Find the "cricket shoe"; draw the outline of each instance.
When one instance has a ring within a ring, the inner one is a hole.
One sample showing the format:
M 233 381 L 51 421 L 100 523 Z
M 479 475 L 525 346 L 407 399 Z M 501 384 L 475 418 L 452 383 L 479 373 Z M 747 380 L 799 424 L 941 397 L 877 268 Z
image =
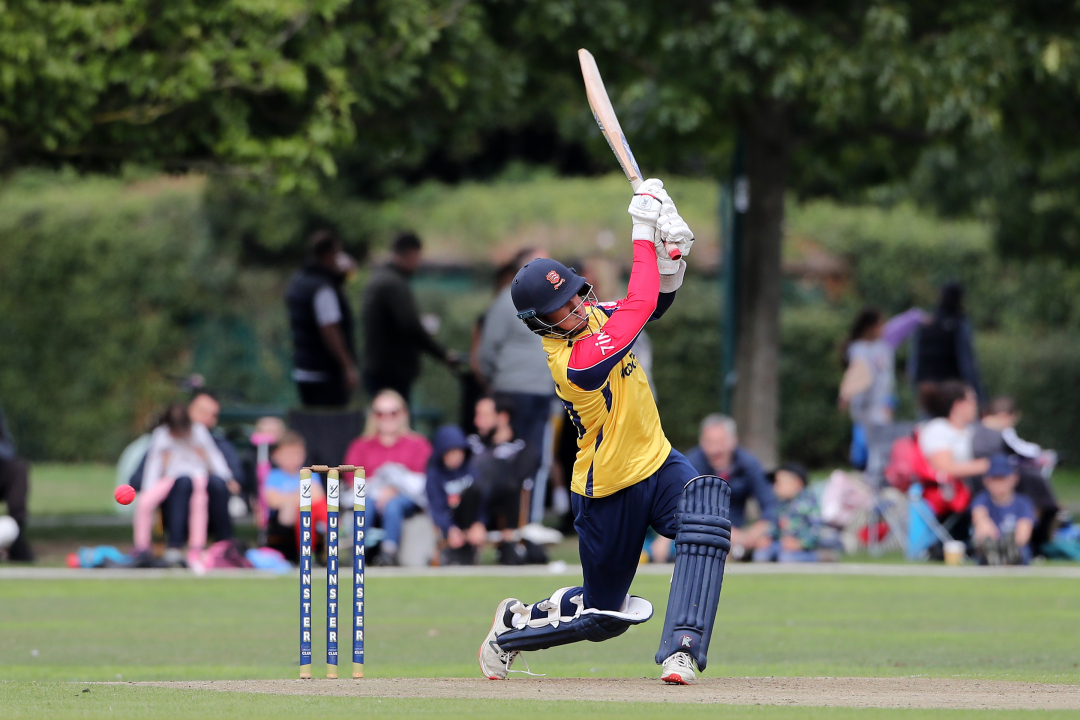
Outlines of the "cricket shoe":
M 663 662 L 661 680 L 669 684 L 688 685 L 695 683 L 696 677 L 693 658 L 687 652 L 676 652 Z
M 503 651 L 499 646 L 497 641 L 499 636 L 511 629 L 507 622 L 508 616 L 512 616 L 511 606 L 520 605 L 520 601 L 514 598 L 507 598 L 498 605 L 491 628 L 478 652 L 479 664 L 483 675 L 492 680 L 505 680 L 515 659 L 519 653 L 515 651 Z

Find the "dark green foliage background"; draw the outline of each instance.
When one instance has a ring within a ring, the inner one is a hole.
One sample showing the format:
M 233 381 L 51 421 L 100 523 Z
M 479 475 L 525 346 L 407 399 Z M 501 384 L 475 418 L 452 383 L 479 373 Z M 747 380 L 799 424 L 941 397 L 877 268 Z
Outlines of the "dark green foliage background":
M 382 247 L 391 224 L 464 192 L 476 203 L 481 188 L 425 187 L 416 208 L 289 200 L 273 204 L 216 183 L 156 176 L 107 179 L 23 172 L 7 182 L 0 195 L 0 405 L 7 414 L 23 454 L 36 459 L 112 461 L 164 403 L 179 397 L 176 378 L 190 372 L 201 372 L 229 405 L 252 404 L 288 407 L 296 400 L 289 376 L 290 346 L 282 299 L 285 281 L 300 256 L 297 234 L 321 221 L 340 226 L 355 252 Z M 835 407 L 840 351 L 849 320 L 865 301 L 896 313 L 914 305 L 931 309 L 939 282 L 958 277 L 969 287 L 968 306 L 978 329 L 978 352 L 989 392 L 1014 394 L 1025 412 L 1020 434 L 1060 450 L 1067 461 L 1079 458 L 1080 412 L 1072 401 L 1080 392 L 1080 278 L 1055 260 L 1000 261 L 986 225 L 936 220 L 909 207 L 847 207 L 818 202 L 792 206 L 788 215 L 789 261 L 810 248 L 825 251 L 846 263 L 846 281 L 830 296 L 813 279 L 787 280 L 782 330 L 781 393 L 781 455 L 819 468 L 843 462 L 849 433 L 847 419 Z M 720 408 L 720 287 L 716 277 L 693 274 L 663 320 L 648 327 L 655 353 L 653 372 L 665 429 L 676 448 L 692 447 L 701 417 Z M 420 307 L 441 317 L 440 340 L 452 349 L 468 350 L 473 324 L 491 297 L 489 266 L 479 259 L 475 264 L 429 269 L 415 280 Z M 422 428 L 459 418 L 460 382 L 442 365 L 426 361 L 414 398 Z M 546 180 L 520 196 L 531 202 L 548 191 L 561 198 L 562 185 Z M 505 202 L 497 219 L 508 221 L 523 212 L 517 202 Z M 357 305 L 366 272 L 346 287 Z M 909 388 L 899 380 L 902 408 L 911 408 Z

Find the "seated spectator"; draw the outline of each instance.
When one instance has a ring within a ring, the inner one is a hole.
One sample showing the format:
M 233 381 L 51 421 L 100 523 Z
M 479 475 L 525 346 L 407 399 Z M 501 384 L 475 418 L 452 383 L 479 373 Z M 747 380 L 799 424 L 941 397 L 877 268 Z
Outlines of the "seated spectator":
M 431 445 L 424 437 L 410 429 L 408 409 L 402 396 L 394 390 L 387 389 L 378 393 L 373 400 L 364 434 L 350 445 L 346 453 L 345 464 L 364 467 L 368 478 L 366 520 L 368 527 L 382 527 L 384 535 L 375 564 L 395 565 L 401 538 L 401 526 L 405 519 L 420 510 L 425 499 L 423 474 L 431 454 Z M 392 467 L 380 478 L 380 469 L 390 463 L 400 466 L 401 470 L 421 475 L 414 489 L 410 477 Z
M 437 431 L 434 438 L 434 451 L 428 465 L 426 484 L 429 514 L 445 538 L 446 548 L 442 555 L 442 565 L 476 565 L 479 550 L 486 541 L 487 529 L 482 516 L 483 499 L 479 485 L 474 482 L 469 463 L 471 455 L 469 444 L 464 433 L 457 426 L 447 425 Z
M 977 416 L 977 404 L 974 391 L 959 381 L 947 381 L 937 385 L 924 386 L 921 390 L 924 404 L 933 417 L 918 430 L 919 448 L 932 467 L 939 472 L 955 477 L 970 477 L 984 474 L 989 466 L 987 459 L 973 459 L 974 422 Z
M 221 405 L 211 391 L 200 389 L 195 391 L 188 405 L 188 413 L 192 422 L 206 427 L 233 476 L 226 478 L 210 475 L 207 488 L 208 502 L 208 531 L 220 540 L 233 538 L 231 502 L 240 502 L 241 514 L 247 509 L 241 498 L 245 491 L 254 491 L 247 484 L 247 475 L 236 449 L 217 426 Z M 180 478 L 175 484 L 163 504 L 163 510 L 169 519 L 167 532 L 172 535 L 175 542 L 182 544 L 185 539 L 188 525 L 188 514 L 192 493 L 191 481 L 187 478 Z
M 272 511 L 276 511 L 276 522 L 286 527 L 294 527 L 299 548 L 300 528 L 297 519 L 299 515 L 300 472 L 304 465 L 306 454 L 306 446 L 303 437 L 293 431 L 286 431 L 278 441 L 271 452 L 271 458 L 274 466 L 267 475 L 263 493 L 267 507 Z M 312 522 L 315 529 L 324 528 L 327 520 L 327 511 L 325 493 L 318 475 L 313 473 L 312 478 Z
M 771 536 L 772 541 L 769 546 L 755 549 L 752 557 L 755 562 L 816 562 L 818 557 L 815 551 L 818 545 L 821 527 L 821 517 L 816 498 L 808 488 L 808 477 L 806 469 L 798 463 L 786 463 L 769 475 L 778 503 L 776 524 L 773 528 Z
M 174 404 L 167 409 L 160 424 L 152 434 L 134 517 L 134 555 L 147 557 L 151 552 L 151 533 L 154 512 L 181 478 L 187 478 L 192 487 L 188 520 L 188 566 L 198 574 L 204 571 L 201 555 L 206 546 L 208 502 L 207 488 L 211 474 L 226 481 L 232 477 L 226 462 L 204 424 L 191 422 L 186 405 Z
M 971 387 L 958 380 L 949 380 L 939 384 L 927 383 L 920 384 L 920 395 L 923 406 L 933 418 L 917 429 L 918 449 L 935 476 L 921 479 L 923 498 L 954 539 L 966 541 L 970 534 L 970 516 L 971 486 L 975 477 L 983 474 L 989 466 L 989 460 L 975 458 L 973 452 L 974 422 L 977 418 L 977 398 Z M 936 547 L 930 550 L 932 555 L 936 555 Z
M 776 520 L 776 497 L 758 460 L 747 450 L 738 446 L 737 428 L 734 420 L 722 414 L 711 414 L 702 421 L 698 445 L 685 456 L 699 473 L 720 476 L 728 482 L 731 492 L 730 507 L 732 558 L 738 560 L 748 556 L 755 548 L 771 546 L 773 525 Z M 746 504 L 752 496 L 760 508 L 761 518 L 748 525 L 746 518 Z
M 1036 509 L 1037 516 L 1030 543 L 1034 552 L 1038 553 L 1043 544 L 1050 540 L 1055 521 L 1060 508 L 1048 475 L 1056 461 L 1056 454 L 1042 449 L 1039 445 L 1021 439 L 1017 434 L 1015 428 L 1020 419 L 1020 414 L 1013 400 L 1007 397 L 997 397 L 985 408 L 981 422 L 975 427 L 973 439 L 973 455 L 978 458 L 987 458 L 999 453 L 1010 455 L 1016 462 L 1019 479 L 1016 491 L 1031 500 Z M 982 488 L 982 483 L 977 481 L 974 486 L 976 495 Z
M 472 462 L 472 474 L 481 494 L 482 502 L 480 514 L 488 529 L 500 531 L 503 538 L 497 547 L 497 556 L 499 564 L 516 565 L 540 561 L 543 550 L 529 541 L 514 542 L 515 531 L 527 520 L 528 498 L 522 494 L 525 488 L 531 489 L 532 478 L 536 465 L 534 452 L 523 439 L 516 438 L 513 429 L 513 405 L 506 397 L 484 398 L 477 402 L 475 422 L 479 435 L 473 439 L 475 456 Z
M 1029 564 L 1032 555 L 1029 543 L 1032 533 L 1035 517 L 1034 505 L 1028 498 L 1015 492 L 1019 477 L 1007 454 L 996 454 L 990 460 L 990 466 L 984 480 L 986 489 L 979 494 L 972 503 L 973 541 L 979 564 L 1000 565 Z
M 7 513 L 18 525 L 19 533 L 7 550 L 8 561 L 32 562 L 34 558 L 26 533 L 28 518 L 29 478 L 29 463 L 18 457 L 14 440 L 8 428 L 4 415 L 0 411 L 0 500 L 7 504 Z

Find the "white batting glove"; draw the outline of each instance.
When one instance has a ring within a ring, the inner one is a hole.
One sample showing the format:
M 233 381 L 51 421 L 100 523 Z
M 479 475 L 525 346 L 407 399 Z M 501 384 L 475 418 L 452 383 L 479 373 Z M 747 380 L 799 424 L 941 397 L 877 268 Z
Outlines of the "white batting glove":
M 656 229 L 653 240 L 657 258 L 657 266 L 663 283 L 664 277 L 676 274 L 680 268 L 685 266 L 685 261 L 672 259 L 669 254 L 667 247 L 661 236 L 660 231 Z
M 676 268 L 674 272 L 666 273 L 662 269 L 660 276 L 660 293 L 667 293 L 674 292 L 682 286 L 687 265 L 685 261 L 681 259 L 677 261 L 666 261 L 674 264 Z M 658 265 L 661 263 L 658 257 Z
M 687 224 L 678 213 L 674 203 L 669 200 L 662 204 L 661 212 L 656 222 L 656 226 L 659 232 L 661 244 L 674 244 L 679 250 L 683 256 L 688 256 L 694 241 L 694 236 Z
M 655 178 L 651 178 L 644 181 L 638 188 L 629 206 L 628 210 L 633 222 L 632 240 L 643 240 L 654 241 L 656 224 L 665 201 L 670 200 L 660 180 Z

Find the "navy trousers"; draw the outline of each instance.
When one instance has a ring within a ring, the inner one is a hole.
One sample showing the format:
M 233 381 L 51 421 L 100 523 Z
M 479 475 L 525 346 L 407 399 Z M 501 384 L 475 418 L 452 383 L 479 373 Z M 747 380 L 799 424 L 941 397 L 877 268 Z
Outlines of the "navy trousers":
M 177 479 L 162 505 L 167 547 L 181 548 L 187 541 L 190 501 L 193 490 L 191 479 L 185 475 Z M 222 478 L 211 475 L 208 480 L 208 532 L 218 540 L 229 539 L 233 536 L 232 519 L 228 511 L 228 505 L 231 494 L 226 483 Z
M 675 515 L 679 500 L 687 483 L 699 474 L 680 452 L 673 450 L 658 471 L 646 479 L 606 497 L 592 498 L 573 494 L 572 499 L 576 530 L 579 536 L 579 552 L 584 574 L 584 607 L 605 610 L 620 610 L 635 575 L 647 530 L 651 526 L 659 535 L 674 539 L 677 530 Z

